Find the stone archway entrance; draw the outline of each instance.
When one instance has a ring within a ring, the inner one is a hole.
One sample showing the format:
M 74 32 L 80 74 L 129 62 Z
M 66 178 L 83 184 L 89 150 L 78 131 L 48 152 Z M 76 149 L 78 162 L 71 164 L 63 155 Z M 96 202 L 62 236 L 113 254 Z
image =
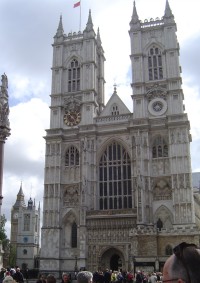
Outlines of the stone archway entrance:
M 121 267 L 121 265 L 119 269 L 119 262 L 120 258 L 118 254 L 115 254 L 111 257 L 110 262 L 110 269 L 113 270 L 119 270 Z
M 111 248 L 109 249 L 103 253 L 100 260 L 101 270 L 104 270 L 108 268 L 110 270 L 115 270 L 117 271 L 121 269 L 126 269 L 125 265 L 125 261 L 124 256 L 122 252 L 115 248 Z

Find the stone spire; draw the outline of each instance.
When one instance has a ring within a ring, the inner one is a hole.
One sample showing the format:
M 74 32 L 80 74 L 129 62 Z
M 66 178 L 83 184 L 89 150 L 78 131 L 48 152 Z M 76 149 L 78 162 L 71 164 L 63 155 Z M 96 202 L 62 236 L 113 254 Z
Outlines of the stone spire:
M 140 27 L 140 22 L 137 12 L 135 1 L 134 1 L 133 5 L 133 9 L 132 18 L 130 24 L 131 29 L 134 29 L 136 26 L 136 28 Z
M 60 15 L 60 18 L 59 23 L 55 37 L 58 37 L 56 38 L 63 36 L 64 35 L 64 31 L 62 21 L 62 15 Z
M 88 22 L 87 22 L 86 26 L 85 31 L 90 32 L 88 31 L 93 31 L 93 25 L 91 13 L 91 10 L 89 10 Z
M 100 32 L 98 27 L 97 34 L 97 41 L 98 45 L 101 45 L 102 42 L 101 41 Z
M 170 22 L 174 22 L 174 15 L 173 15 L 170 7 L 169 2 L 170 1 L 166 0 L 166 4 L 165 9 L 164 17 L 163 17 L 165 21 Z
M 15 203 L 13 207 L 16 208 L 22 207 L 26 207 L 25 201 L 24 198 L 24 194 L 22 188 L 22 183 L 21 183 L 19 191 L 17 195 L 17 198 Z

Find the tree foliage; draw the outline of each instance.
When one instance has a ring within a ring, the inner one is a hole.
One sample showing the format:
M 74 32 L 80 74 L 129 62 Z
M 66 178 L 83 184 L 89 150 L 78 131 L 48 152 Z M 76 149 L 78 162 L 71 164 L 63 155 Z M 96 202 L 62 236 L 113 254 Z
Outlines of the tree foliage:
M 7 221 L 4 214 L 2 216 L 1 214 L 0 229 L 0 239 L 3 244 L 3 241 L 8 239 L 7 238 L 5 227 L 6 221 Z

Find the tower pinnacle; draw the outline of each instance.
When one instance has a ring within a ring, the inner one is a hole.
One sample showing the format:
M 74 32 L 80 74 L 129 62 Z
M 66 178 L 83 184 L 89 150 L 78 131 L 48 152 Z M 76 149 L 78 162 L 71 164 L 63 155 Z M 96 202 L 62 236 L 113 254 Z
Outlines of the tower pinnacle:
M 97 34 L 97 41 L 100 46 L 102 42 L 101 41 L 100 32 L 98 27 Z
M 135 1 L 134 0 L 133 7 L 133 11 L 131 20 L 130 25 L 131 29 L 134 27 L 138 27 L 140 26 L 140 22 L 137 12 Z
M 91 10 L 89 10 L 88 22 L 87 22 L 85 31 L 89 31 L 87 32 L 92 31 L 93 31 L 93 25 L 91 13 Z
M 169 2 L 170 1 L 166 0 L 166 4 L 165 8 L 164 19 L 167 19 L 169 22 L 169 20 L 174 22 L 174 15 L 173 15 L 170 7 Z
M 63 36 L 64 32 L 62 21 L 62 15 L 60 15 L 59 25 L 58 26 L 57 31 L 55 36 L 58 37 L 59 37 Z

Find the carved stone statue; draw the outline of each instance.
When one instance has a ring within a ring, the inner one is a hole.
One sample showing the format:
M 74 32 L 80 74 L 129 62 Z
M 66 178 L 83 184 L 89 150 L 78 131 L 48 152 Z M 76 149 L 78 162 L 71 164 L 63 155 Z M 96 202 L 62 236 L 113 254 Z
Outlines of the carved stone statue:
M 6 74 L 4 73 L 1 77 L 2 87 L 7 89 L 8 87 L 8 80 Z

